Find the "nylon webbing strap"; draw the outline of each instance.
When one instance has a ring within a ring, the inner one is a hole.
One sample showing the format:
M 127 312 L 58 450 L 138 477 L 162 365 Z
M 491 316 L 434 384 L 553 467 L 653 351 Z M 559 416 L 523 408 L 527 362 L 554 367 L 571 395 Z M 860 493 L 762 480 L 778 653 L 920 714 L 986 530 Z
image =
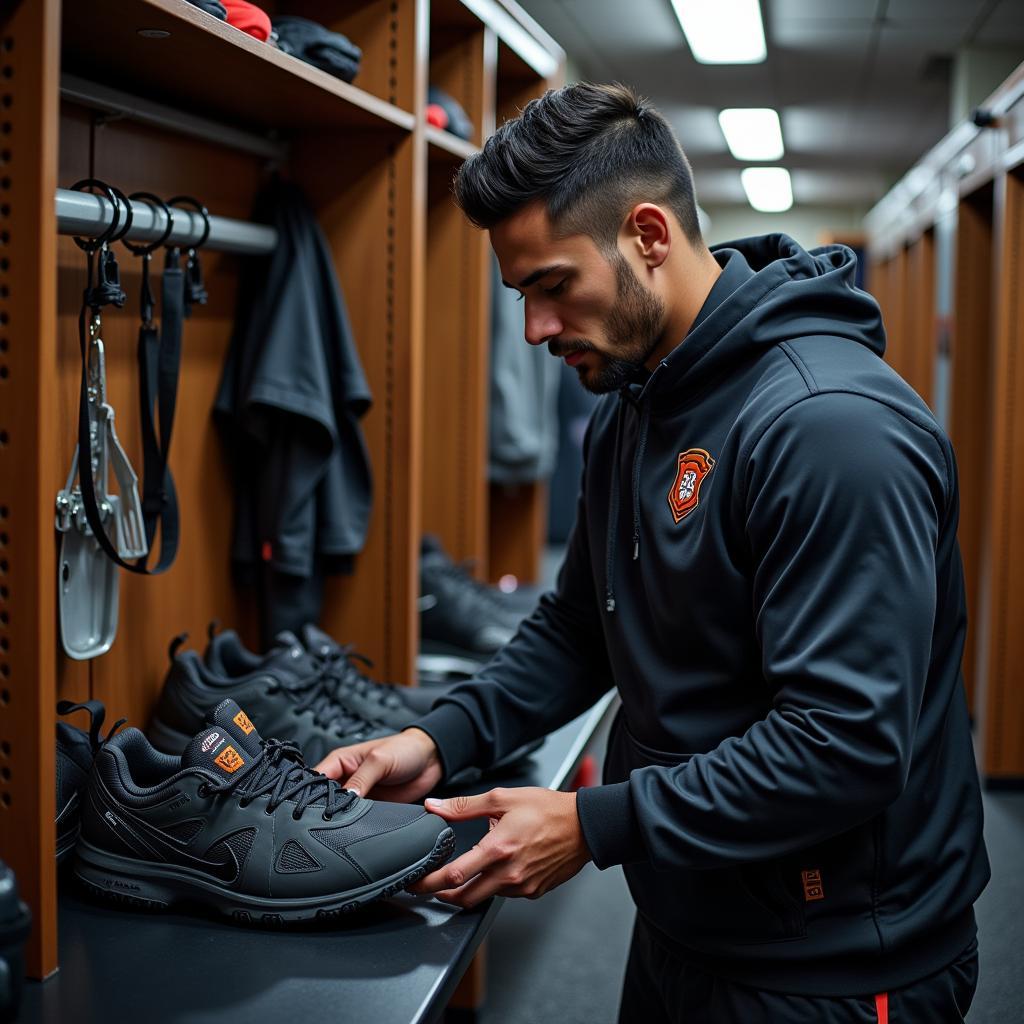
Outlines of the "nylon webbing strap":
M 184 316 L 184 275 L 177 261 L 177 250 L 171 250 L 162 276 L 161 289 L 161 324 L 159 336 L 153 326 L 145 322 L 140 326 L 138 349 L 140 388 L 140 419 L 143 437 L 143 479 L 142 504 L 147 542 L 151 552 L 158 522 L 161 528 L 161 545 L 159 561 L 148 573 L 156 575 L 165 571 L 174 563 L 179 543 L 180 529 L 178 501 L 169 462 L 169 453 L 179 378 Z M 154 409 L 159 422 L 159 439 L 157 438 Z M 144 569 L 147 558 L 136 563 Z

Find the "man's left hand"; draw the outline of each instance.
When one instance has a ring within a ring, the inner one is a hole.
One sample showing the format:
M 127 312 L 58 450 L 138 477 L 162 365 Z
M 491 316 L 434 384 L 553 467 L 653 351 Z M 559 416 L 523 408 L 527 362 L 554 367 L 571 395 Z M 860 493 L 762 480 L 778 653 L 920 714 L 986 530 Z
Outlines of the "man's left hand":
M 557 792 L 541 788 L 495 789 L 478 796 L 460 796 L 445 800 L 427 800 L 427 809 L 451 822 L 484 817 L 490 818 L 490 831 L 471 850 L 410 886 L 409 892 L 434 895 L 445 902 L 468 908 L 494 895 L 536 898 L 575 875 L 591 858 L 582 833 L 576 809 L 576 794 Z

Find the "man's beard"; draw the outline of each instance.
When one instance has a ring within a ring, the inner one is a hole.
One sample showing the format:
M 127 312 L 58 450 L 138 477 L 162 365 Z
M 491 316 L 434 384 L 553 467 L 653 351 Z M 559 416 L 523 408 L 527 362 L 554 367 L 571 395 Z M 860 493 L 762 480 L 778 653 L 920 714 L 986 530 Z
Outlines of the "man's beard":
M 579 369 L 580 383 L 593 394 L 602 394 L 617 390 L 634 379 L 658 345 L 665 318 L 665 306 L 661 299 L 646 289 L 640 282 L 629 263 L 620 253 L 615 252 L 611 259 L 616 275 L 617 289 L 616 302 L 607 320 L 607 346 L 617 353 L 614 357 L 598 353 L 604 364 L 592 370 Z M 549 349 L 553 355 L 563 356 L 578 351 L 598 351 L 591 342 L 581 339 L 572 343 L 549 343 Z

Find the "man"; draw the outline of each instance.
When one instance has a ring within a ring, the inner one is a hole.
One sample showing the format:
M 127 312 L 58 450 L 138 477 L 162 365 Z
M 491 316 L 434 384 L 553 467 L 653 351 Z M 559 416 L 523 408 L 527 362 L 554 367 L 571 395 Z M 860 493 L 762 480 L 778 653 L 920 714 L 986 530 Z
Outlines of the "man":
M 978 976 L 973 903 L 988 879 L 980 796 L 959 667 L 965 631 L 964 591 L 956 534 L 959 501 L 952 448 L 923 401 L 881 360 L 885 339 L 877 304 L 853 285 L 855 258 L 842 245 L 806 252 L 784 234 L 747 239 L 709 251 L 700 238 L 690 168 L 665 121 L 626 88 L 574 84 L 531 103 L 461 167 L 455 197 L 471 221 L 488 230 L 506 282 L 526 301 L 526 339 L 574 365 L 585 388 L 607 394 L 589 425 L 577 521 L 555 589 L 478 677 L 441 699 L 415 729 L 332 753 L 319 767 L 366 795 L 412 801 L 467 764 L 485 764 L 573 718 L 615 684 L 623 701 L 609 745 L 604 785 L 567 794 L 528 788 L 428 804 L 449 820 L 488 816 L 493 828 L 475 848 L 422 880 L 414 889 L 466 907 L 494 894 L 538 897 L 593 860 L 599 868 L 623 865 L 638 912 L 620 1010 L 621 1021 L 751 1022 L 961 1021 Z

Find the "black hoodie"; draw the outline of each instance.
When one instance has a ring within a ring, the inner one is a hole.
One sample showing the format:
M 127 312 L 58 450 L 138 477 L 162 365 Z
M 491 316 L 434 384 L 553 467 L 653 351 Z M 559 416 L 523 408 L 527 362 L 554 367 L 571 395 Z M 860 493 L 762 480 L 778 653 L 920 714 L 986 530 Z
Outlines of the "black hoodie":
M 806 252 L 785 234 L 733 242 L 712 250 L 723 270 L 689 334 L 644 382 L 602 399 L 589 426 L 577 520 L 556 587 L 476 680 L 452 690 L 420 724 L 436 740 L 447 772 L 491 761 L 574 717 L 615 684 L 623 701 L 610 741 L 604 784 L 578 793 L 578 814 L 596 865 L 622 864 L 639 912 L 673 944 L 720 974 L 760 987 L 814 995 L 853 995 L 897 988 L 949 964 L 974 936 L 973 903 L 990 876 L 982 836 L 982 810 L 960 667 L 966 621 L 958 529 L 957 479 L 952 447 L 925 404 L 882 359 L 884 335 L 877 304 L 854 285 L 855 256 L 842 245 Z

